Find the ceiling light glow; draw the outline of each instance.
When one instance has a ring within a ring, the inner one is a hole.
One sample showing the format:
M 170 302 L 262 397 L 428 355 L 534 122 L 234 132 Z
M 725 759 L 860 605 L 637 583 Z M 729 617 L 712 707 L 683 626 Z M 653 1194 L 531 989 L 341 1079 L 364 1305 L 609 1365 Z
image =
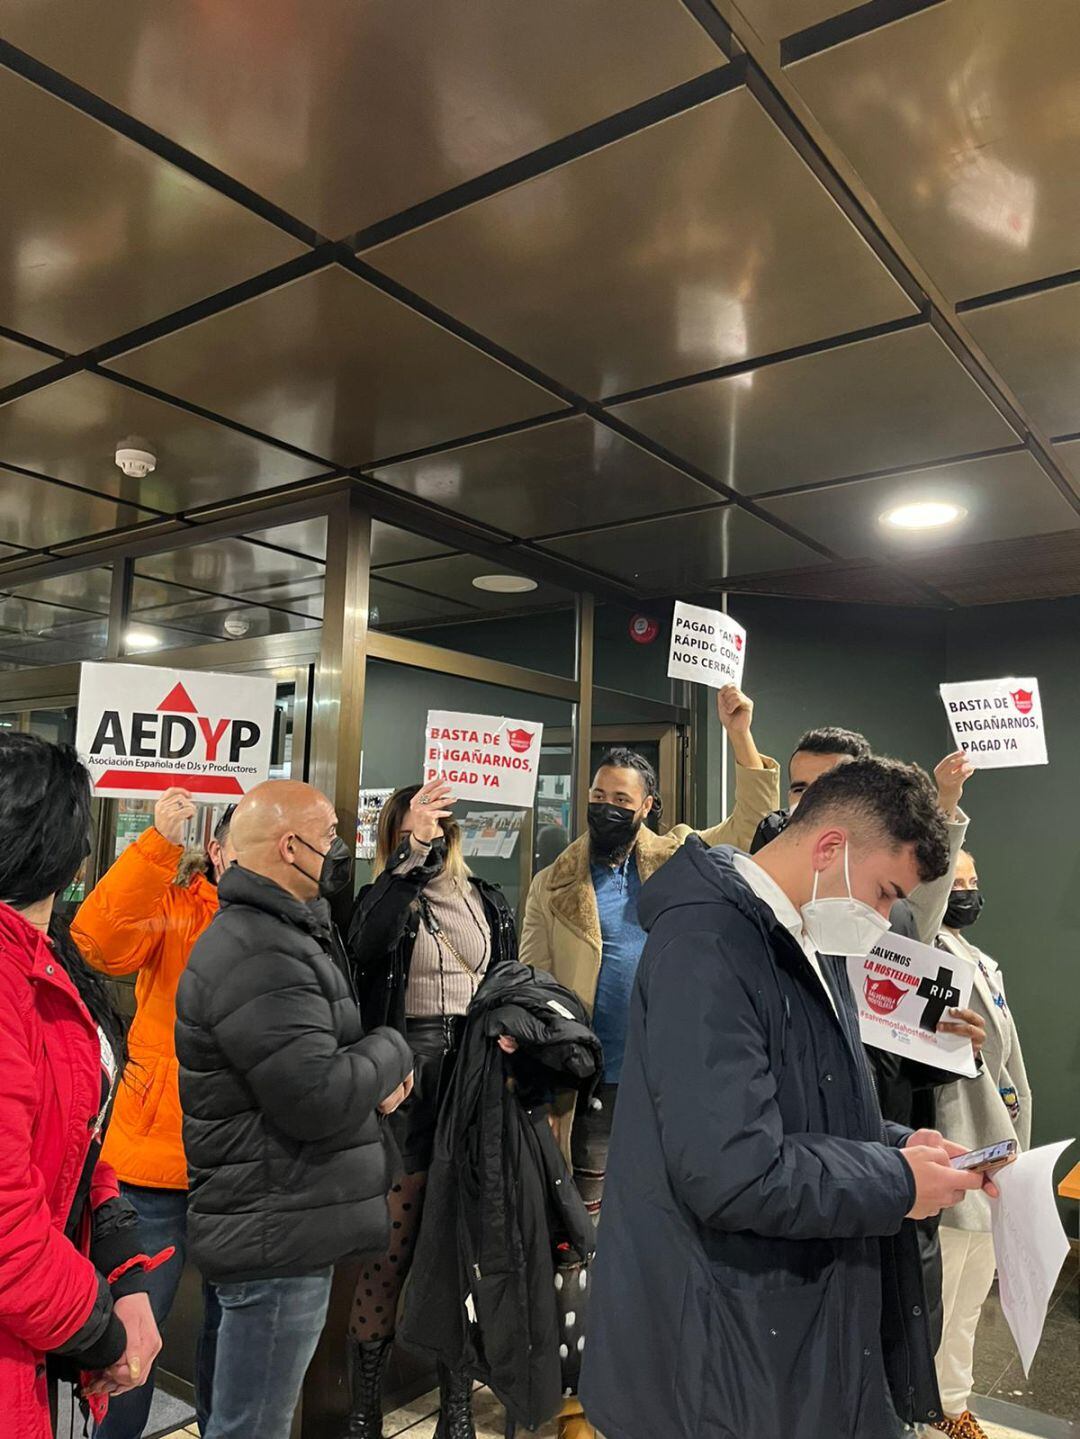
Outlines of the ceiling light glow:
M 538 588 L 537 582 L 524 576 L 504 574 L 490 574 L 476 577 L 472 581 L 473 587 L 484 591 L 508 594 L 518 594 L 531 592 Z
M 161 647 L 161 641 L 159 637 L 145 630 L 132 629 L 127 631 L 125 637 L 125 643 L 127 648 L 132 651 L 148 651 Z
M 948 502 L 926 501 L 899 505 L 885 512 L 880 516 L 881 522 L 899 530 L 918 531 L 933 529 L 953 524 L 963 518 L 967 511 L 962 507 Z

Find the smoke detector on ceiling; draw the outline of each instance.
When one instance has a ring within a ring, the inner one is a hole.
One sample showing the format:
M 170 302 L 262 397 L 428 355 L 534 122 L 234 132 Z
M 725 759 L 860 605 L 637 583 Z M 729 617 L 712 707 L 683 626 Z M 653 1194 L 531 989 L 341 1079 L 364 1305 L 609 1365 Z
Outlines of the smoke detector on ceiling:
M 150 450 L 142 446 L 142 442 L 124 441 L 115 450 L 115 462 L 125 476 L 136 479 L 142 479 L 155 470 L 157 461 L 156 455 Z
M 247 635 L 251 627 L 250 620 L 240 613 L 234 612 L 226 616 L 223 622 L 223 632 L 231 638 L 240 638 Z

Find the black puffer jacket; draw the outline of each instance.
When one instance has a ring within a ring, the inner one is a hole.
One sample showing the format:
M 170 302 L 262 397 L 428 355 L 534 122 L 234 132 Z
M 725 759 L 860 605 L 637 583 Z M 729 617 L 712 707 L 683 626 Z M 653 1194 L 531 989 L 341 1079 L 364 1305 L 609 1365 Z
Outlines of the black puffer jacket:
M 596 1234 L 548 1123 L 546 1104 L 532 1102 L 550 1090 L 577 1089 L 590 1094 L 602 1069 L 602 1052 L 580 1000 L 547 974 L 519 964 L 507 965 L 488 975 L 471 1005 L 452 1086 L 442 1111 L 420 1233 L 400 1333 L 405 1342 L 485 1381 L 517 1422 L 531 1431 L 558 1412 L 562 1394 L 555 1282 L 555 1242 L 567 1241 L 581 1258 L 591 1257 Z M 517 1039 L 519 1051 L 509 1060 L 497 1046 L 502 1033 Z
M 404 1033 L 406 1024 L 406 994 L 412 956 L 421 922 L 418 900 L 425 886 L 440 873 L 441 861 L 437 856 L 401 875 L 394 867 L 408 856 L 410 841 L 406 837 L 379 878 L 359 891 L 348 930 L 348 952 L 354 971 L 365 1027 L 390 1025 Z M 501 889 L 474 876 L 469 876 L 481 899 L 493 943 L 489 971 L 503 963 L 516 961 L 518 945 L 513 916 Z
M 302 903 L 268 879 L 234 865 L 220 880 L 220 911 L 196 944 L 178 989 L 176 1038 L 184 1140 L 191 1180 L 188 1229 L 193 1261 L 207 1278 L 215 1282 L 311 1273 L 350 1254 L 384 1249 L 389 1234 L 385 1196 L 391 1177 L 377 1107 L 411 1072 L 412 1056 L 401 1035 L 386 1029 L 363 1038 L 360 1014 L 341 965 L 333 957 L 333 934 L 325 902 Z

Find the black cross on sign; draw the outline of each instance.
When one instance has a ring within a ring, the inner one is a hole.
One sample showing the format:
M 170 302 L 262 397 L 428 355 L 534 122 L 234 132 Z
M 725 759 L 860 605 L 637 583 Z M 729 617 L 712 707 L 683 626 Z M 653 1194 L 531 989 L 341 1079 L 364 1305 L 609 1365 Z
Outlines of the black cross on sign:
M 936 979 L 924 977 L 917 989 L 917 995 L 927 1000 L 920 1021 L 920 1026 L 934 1033 L 947 1008 L 958 1006 L 960 996 L 958 987 L 952 985 L 953 974 L 952 970 L 940 965 Z

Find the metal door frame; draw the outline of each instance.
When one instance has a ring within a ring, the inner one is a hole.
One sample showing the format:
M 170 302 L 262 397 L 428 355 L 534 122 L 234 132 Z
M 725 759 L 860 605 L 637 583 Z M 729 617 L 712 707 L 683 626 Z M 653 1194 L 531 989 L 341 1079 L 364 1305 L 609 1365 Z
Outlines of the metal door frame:
M 668 723 L 648 723 L 595 726 L 591 732 L 590 752 L 593 745 L 626 742 L 632 747 L 636 742 L 659 742 L 660 792 L 664 821 L 662 832 L 683 821 L 686 815 L 682 812 L 688 782 L 689 752 L 688 739 L 684 723 L 673 720 Z M 564 728 L 545 730 L 544 741 L 559 744 L 569 744 L 572 734 Z

